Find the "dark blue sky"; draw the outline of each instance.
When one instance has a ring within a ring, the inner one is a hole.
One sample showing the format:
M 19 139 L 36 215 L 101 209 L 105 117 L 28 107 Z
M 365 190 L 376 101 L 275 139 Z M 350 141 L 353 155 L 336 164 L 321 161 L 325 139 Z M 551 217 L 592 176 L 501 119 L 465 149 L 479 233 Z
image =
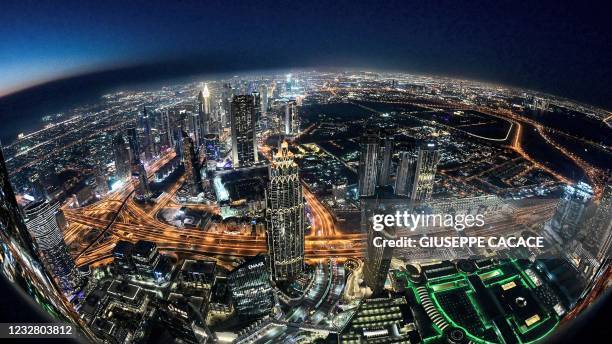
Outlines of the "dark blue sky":
M 178 57 L 187 67 L 177 67 L 177 75 L 215 70 L 225 71 L 232 68 L 346 66 L 356 66 L 468 77 L 537 89 L 612 108 L 609 83 L 612 79 L 611 18 L 612 1 L 576 1 L 572 4 L 558 1 L 334 1 L 109 1 L 2 1 L 0 12 L 0 95 L 48 80 L 86 72 L 153 62 L 176 61 L 164 67 L 164 78 L 172 74 Z M 210 55 L 215 65 L 203 67 Z

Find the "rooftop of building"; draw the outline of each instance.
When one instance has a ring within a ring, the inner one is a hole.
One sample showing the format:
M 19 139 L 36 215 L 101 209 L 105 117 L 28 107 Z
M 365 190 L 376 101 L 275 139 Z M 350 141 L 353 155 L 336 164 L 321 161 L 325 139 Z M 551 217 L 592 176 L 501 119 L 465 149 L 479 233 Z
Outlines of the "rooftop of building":
M 154 242 L 141 240 L 134 245 L 132 252 L 132 255 L 137 256 L 143 257 L 147 257 L 150 256 L 151 252 L 157 249 L 157 245 Z
M 113 249 L 113 255 L 115 256 L 119 255 L 120 256 L 127 256 L 131 255 L 134 245 L 130 242 L 121 240 L 117 242 Z
M 214 274 L 216 270 L 216 264 L 214 261 L 194 260 L 185 260 L 182 265 L 181 270 L 183 272 L 195 273 L 200 274 Z

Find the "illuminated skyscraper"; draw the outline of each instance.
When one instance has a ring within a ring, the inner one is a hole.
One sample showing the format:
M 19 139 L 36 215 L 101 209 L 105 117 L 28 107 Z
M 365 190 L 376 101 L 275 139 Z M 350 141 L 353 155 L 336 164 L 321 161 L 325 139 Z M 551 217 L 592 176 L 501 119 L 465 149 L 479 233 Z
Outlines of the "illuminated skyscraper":
M 135 128 L 129 128 L 127 131 L 128 144 L 129 148 L 130 158 L 130 163 L 132 164 L 136 162 L 140 162 L 140 145 L 139 145 L 137 132 Z
M 133 247 L 131 251 L 131 260 L 133 263 L 138 276 L 146 278 L 155 278 L 155 273 L 160 263 L 161 258 L 156 244 L 150 241 L 140 240 Z
M 400 158 L 397 170 L 394 191 L 396 195 L 401 196 L 410 196 L 413 188 L 414 179 L 416 163 L 415 162 L 415 158 L 408 152 L 402 152 L 399 154 Z
M 586 239 L 594 254 L 598 261 L 610 258 L 612 245 L 612 184 L 607 184 L 604 189 L 602 198 L 594 215 L 590 219 L 586 221 L 586 229 L 590 235 Z
M 203 90 L 201 91 L 202 99 L 202 104 L 203 108 L 202 109 L 203 113 L 207 114 L 211 114 L 212 113 L 211 109 L 210 94 L 207 84 L 205 84 Z
M 181 127 L 174 127 L 172 137 L 173 135 L 174 146 L 174 150 L 176 154 L 181 160 L 182 162 L 183 156 L 183 131 Z
M 283 142 L 278 152 L 274 155 L 272 163 L 269 168 L 270 183 L 266 193 L 267 205 L 266 211 L 268 247 L 272 275 L 275 280 L 289 280 L 302 272 L 304 264 L 304 202 L 297 164 L 295 162 L 286 142 Z
M 115 135 L 112 142 L 115 164 L 116 176 L 118 179 L 125 180 L 129 178 L 130 174 L 130 153 L 125 141 L 123 134 L 120 132 Z
M 164 111 L 160 113 L 159 121 L 157 122 L 157 126 L 159 134 L 160 140 L 160 145 L 165 148 L 172 147 L 173 143 L 171 126 L 170 119 L 171 115 L 169 111 Z
M 108 176 L 107 178 L 106 170 L 98 166 L 95 171 L 95 175 L 96 183 L 95 191 L 99 196 L 103 196 L 107 194 L 109 191 Z
M 239 316 L 246 318 L 258 318 L 270 314 L 276 302 L 274 292 L 267 269 L 264 255 L 258 255 L 245 262 L 232 271 L 228 276 L 228 284 L 236 310 Z
M 231 123 L 232 159 L 234 167 L 250 166 L 258 162 L 257 147 L 255 128 L 255 100 L 253 95 L 237 95 L 233 97 L 231 108 Z
M 569 243 L 575 236 L 582 224 L 585 210 L 588 204 L 591 200 L 593 196 L 592 188 L 587 184 L 582 181 L 574 185 L 566 185 L 564 189 L 563 194 L 559 200 L 552 218 L 545 224 L 545 234 L 551 243 L 556 243 L 563 246 Z
M 440 151 L 435 143 L 428 142 L 421 144 L 417 151 L 417 157 L 415 175 L 411 196 L 411 200 L 419 202 L 430 200 L 433 190 L 435 177 L 437 169 L 437 165 L 440 158 Z
M 186 117 L 187 123 L 187 130 L 189 131 L 189 135 L 192 139 L 194 144 L 198 146 L 201 139 L 201 134 L 202 130 L 201 125 L 201 115 L 198 113 L 188 113 Z
M 202 138 L 210 132 L 210 117 L 212 113 L 211 108 L 210 92 L 208 88 L 207 84 L 205 84 L 203 90 L 201 90 L 198 96 L 198 108 L 199 118 L 201 123 L 199 124 L 200 130 L 199 137 Z M 201 142 L 196 141 L 197 144 L 200 144 Z
M 378 185 L 383 186 L 389 185 L 390 182 L 391 158 L 393 154 L 394 145 L 394 141 L 393 137 L 388 137 L 384 139 L 384 143 L 381 149 L 380 163 L 378 181 Z
M 0 271 L 0 278 L 15 282 L 11 285 L 30 295 L 34 300 L 51 314 L 57 314 L 75 324 L 88 340 L 93 341 L 93 334 L 80 320 L 79 316 L 61 292 L 56 283 L 51 283 L 52 279 L 41 261 L 35 248 L 35 242 L 26 226 L 22 217 L 13 191 L 9 181 L 9 178 L 1 148 L 0 151 L 0 255 L 2 262 L 2 267 Z
M 285 130 L 285 135 L 291 135 L 296 134 L 298 129 L 297 126 L 297 109 L 296 102 L 292 100 L 287 101 L 285 108 L 285 116 L 284 120 Z
M 255 91 L 250 94 L 253 96 L 253 106 L 255 114 L 255 126 L 257 123 L 261 118 L 261 98 L 259 92 Z
M 220 159 L 220 144 L 218 135 L 214 134 L 207 134 L 204 139 L 204 146 L 206 159 L 209 161 L 215 161 Z
M 224 116 L 221 120 L 222 124 L 222 127 L 226 127 L 229 123 L 231 126 L 231 103 L 233 98 L 234 92 L 233 88 L 232 88 L 230 83 L 224 83 L 222 90 L 222 104 Z
M 285 93 L 288 95 L 292 93 L 292 74 L 287 74 L 286 76 L 285 89 Z
M 68 252 L 59 223 L 66 223 L 59 217 L 64 217 L 59 208 L 59 203 L 50 203 L 45 200 L 33 202 L 24 209 L 26 225 L 32 236 L 35 242 L 41 257 L 48 270 L 57 281 L 61 289 L 65 292 L 69 292 L 75 289 L 79 285 L 80 280 L 73 261 Z
M 261 99 L 260 106 L 261 104 L 261 112 L 262 116 L 265 116 L 267 112 L 268 108 L 268 89 L 265 83 L 262 81 L 259 85 L 259 92 Z
M 147 111 L 146 107 L 143 107 L 143 110 L 140 115 L 140 122 L 141 128 L 143 132 L 143 149 L 146 162 L 153 158 L 154 152 L 153 142 L 151 130 L 151 119 Z
M 375 194 L 377 181 L 379 148 L 380 147 L 379 140 L 377 133 L 373 131 L 367 131 L 362 138 L 360 146 L 359 179 L 359 196 L 364 197 L 372 196 Z
M 183 132 L 183 163 L 185 167 L 185 171 L 189 174 L 189 179 L 188 183 L 190 187 L 191 193 L 194 197 L 203 191 L 201 178 L 200 171 L 200 165 L 197 153 L 194 147 L 192 139 Z
M 386 227 L 380 231 L 374 230 L 371 221 L 373 215 L 382 213 L 384 210 L 379 208 L 378 200 L 374 197 L 370 198 L 361 198 L 361 220 L 362 230 L 367 233 L 367 241 L 364 266 L 364 282 L 370 289 L 375 297 L 383 291 L 385 282 L 387 277 L 394 249 L 393 247 L 386 246 L 376 247 L 374 243 L 377 237 L 383 240 L 391 240 L 395 239 L 395 228 L 391 227 Z
M 33 244 L 34 242 L 30 233 L 24 223 L 12 188 L 10 184 L 8 171 L 6 169 L 5 161 L 0 147 L 0 229 L 1 241 L 5 243 L 15 242 L 25 253 L 33 257 L 37 257 Z
M 149 186 L 147 174 L 143 164 L 140 159 L 140 149 L 138 141 L 137 133 L 135 128 L 130 128 L 128 131 L 128 139 L 131 155 L 131 166 L 132 182 L 134 185 L 136 192 L 136 197 L 143 200 L 147 200 L 151 198 L 152 195 Z

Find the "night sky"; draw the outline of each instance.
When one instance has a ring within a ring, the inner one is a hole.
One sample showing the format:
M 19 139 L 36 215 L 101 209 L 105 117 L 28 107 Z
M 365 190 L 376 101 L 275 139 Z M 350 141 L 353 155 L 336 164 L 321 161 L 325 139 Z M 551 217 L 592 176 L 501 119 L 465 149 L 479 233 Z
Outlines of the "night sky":
M 0 4 L 0 95 L 6 95 L 29 86 L 59 78 L 103 70 L 123 68 L 120 74 L 105 75 L 99 85 L 90 77 L 86 83 L 95 89 L 198 73 L 222 72 L 255 68 L 345 67 L 364 67 L 464 77 L 541 90 L 612 109 L 609 84 L 612 79 L 611 25 L 612 1 L 564 3 L 560 1 L 381 1 L 367 3 L 362 1 L 151 1 L 9 1 Z M 0 116 L 7 116 L 21 105 L 19 97 L 11 99 L 10 106 L 0 104 Z M 46 94 L 57 98 L 65 88 L 53 87 Z

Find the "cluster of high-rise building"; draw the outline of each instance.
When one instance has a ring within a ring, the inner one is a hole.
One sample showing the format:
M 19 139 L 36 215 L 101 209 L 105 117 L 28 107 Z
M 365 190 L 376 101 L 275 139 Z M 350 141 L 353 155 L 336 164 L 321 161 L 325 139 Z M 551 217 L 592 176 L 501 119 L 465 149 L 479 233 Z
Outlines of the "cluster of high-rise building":
M 378 236 L 387 241 L 395 238 L 395 228 L 386 228 L 381 231 L 374 231 L 369 220 L 376 211 L 385 211 L 381 199 L 390 196 L 384 190 L 392 184 L 391 179 L 392 157 L 394 153 L 394 140 L 391 135 L 382 138 L 380 133 L 369 129 L 363 135 L 360 144 L 360 151 L 358 189 L 361 204 L 362 230 L 368 233 L 364 274 L 365 283 L 376 296 L 383 290 L 393 253 L 393 247 L 376 247 L 372 244 Z M 408 199 L 412 205 L 427 201 L 431 198 L 437 166 L 440 156 L 440 151 L 436 143 L 427 141 L 419 144 L 415 150 L 398 152 L 399 158 L 393 188 L 395 196 Z
M 398 151 L 399 159 L 395 176 L 394 195 L 409 197 L 412 201 L 421 202 L 429 200 L 432 194 L 437 167 L 440 157 L 440 150 L 435 142 L 426 141 L 419 144 L 414 151 Z M 360 145 L 359 178 L 358 191 L 360 197 L 370 197 L 375 196 L 377 187 L 389 186 L 391 182 L 391 159 L 394 153 L 394 141 L 392 136 L 381 139 L 378 132 L 369 130 L 362 137 Z
M 502 194 L 458 198 L 448 166 L 454 150 L 445 134 L 429 141 L 430 127 L 394 132 L 364 130 L 357 153 L 350 130 L 360 127 L 359 121 L 334 122 L 334 116 L 322 114 L 327 124 L 315 123 L 308 108 L 301 108 L 301 83 L 291 74 L 285 79 L 203 84 L 194 95 L 189 85 L 186 99 L 162 105 L 147 98 L 147 107 L 131 106 L 140 110 L 110 139 L 116 181 L 131 183 L 139 207 L 148 211 L 172 182 L 181 182 L 171 207 L 156 207 L 156 219 L 169 227 L 201 210 L 201 219 L 169 230 L 172 239 L 166 244 L 161 230 L 144 241 L 141 236 L 156 225 L 144 221 L 141 232 L 112 228 L 121 238 L 103 259 L 112 258 L 113 263 L 95 271 L 88 285 L 85 269 L 78 270 L 69 252 L 63 237 L 65 222 L 59 202 L 42 197 L 18 209 L 3 164 L 0 169 L 0 253 L 21 246 L 31 255 L 32 271 L 47 287 L 70 296 L 79 289 L 82 295 L 74 298 L 83 322 L 92 328 L 98 337 L 110 342 L 178 339 L 187 343 L 202 343 L 221 338 L 246 342 L 258 337 L 290 342 L 307 330 L 314 336 L 336 335 L 340 341 L 396 341 L 433 342 L 449 333 L 462 337 L 473 328 L 457 329 L 440 314 L 440 309 L 451 309 L 454 318 L 464 309 L 485 308 L 463 291 L 487 302 L 499 297 L 505 308 L 485 315 L 496 320 L 486 338 L 513 338 L 502 325 L 514 316 L 504 302 L 505 297 L 530 295 L 558 305 L 552 291 L 539 288 L 534 296 L 522 287 L 542 286 L 565 274 L 565 266 L 519 262 L 502 263 L 492 258 L 468 262 L 458 260 L 429 263 L 417 271 L 410 264 L 394 269 L 397 250 L 390 246 L 376 247 L 372 242 L 395 240 L 398 234 L 392 226 L 376 232 L 370 222 L 374 213 L 395 213 L 394 203 L 410 208 L 426 205 L 426 211 L 462 214 L 501 213 Z M 607 184 L 596 208 L 590 208 L 596 193 L 585 182 L 562 187 L 562 195 L 551 218 L 543 227 L 547 239 L 558 246 L 557 254 L 575 264 L 577 269 L 594 274 L 600 263 L 609 257 L 612 238 L 610 215 L 612 188 Z M 357 218 L 366 237 L 344 232 L 316 239 L 311 252 L 330 250 L 329 259 L 310 267 L 305 262 L 305 233 L 310 219 L 319 218 L 321 210 L 304 202 L 312 193 L 339 227 Z M 332 138 L 292 147 L 283 139 L 300 138 L 298 111 L 304 111 L 304 121 L 319 135 Z M 565 310 L 532 312 L 530 297 L 530 313 L 519 321 L 525 329 L 545 321 L 547 330 Z M 225 236 L 230 234 L 257 244 L 257 256 L 243 259 L 248 244 L 234 251 Z M 364 297 L 341 327 L 330 329 L 324 325 L 343 318 L 343 300 Z M 445 146 L 445 173 L 437 179 L 436 196 L 450 197 L 433 201 L 434 183 L 442 153 L 440 147 Z M 207 231 L 209 223 L 216 223 L 204 252 L 195 252 L 201 243 L 198 230 Z M 100 194 L 107 193 L 105 171 L 94 169 Z M 347 257 L 343 252 L 363 249 L 365 257 Z M 350 281 L 345 277 L 361 267 L 359 278 Z M 275 149 L 257 149 L 276 140 L 280 143 Z M 218 254 L 208 261 L 190 254 Z M 472 185 L 459 186 L 462 195 L 471 193 Z M 109 239 L 108 233 L 95 238 L 98 244 Z M 344 157 L 333 150 L 350 147 Z M 369 86 L 362 91 L 355 85 L 356 94 L 372 92 Z M 407 144 L 406 135 L 418 142 L 411 147 Z M 213 336 L 207 327 L 224 329 Z M 70 219 L 80 209 L 65 211 Z M 257 194 L 260 198 L 250 203 L 249 194 Z M 403 114 L 385 114 L 386 121 Z M 224 208 L 245 209 L 225 214 Z M 265 246 L 258 236 L 265 230 Z M 329 102 L 330 93 L 319 92 Z M 572 301 L 572 291 L 562 291 Z M 168 160 L 159 168 L 160 157 Z M 341 82 L 354 83 L 351 76 Z M 401 87 L 394 78 L 392 88 Z M 112 165 L 100 163 L 112 172 Z M 330 78 L 320 85 L 333 84 Z M 337 249 L 342 259 L 334 259 Z M 1 260 L 10 263 L 14 257 Z
M 258 101 L 259 97 L 252 95 L 237 95 L 233 97 L 231 104 L 231 129 L 232 151 L 232 162 L 235 167 L 244 167 L 256 164 L 259 160 L 257 150 L 256 121 Z
M 182 103 L 168 107 L 161 107 L 153 111 L 144 106 L 139 112 L 135 126 L 115 135 L 112 141 L 116 180 L 125 181 L 131 178 L 138 198 L 148 200 L 153 196 L 147 181 L 145 166 L 155 157 L 171 149 L 175 151 L 189 175 L 189 190 L 194 197 L 202 192 L 203 178 L 202 171 L 213 171 L 220 167 L 247 168 L 259 164 L 258 143 L 259 122 L 268 112 L 271 106 L 269 88 L 266 82 L 261 81 L 257 87 L 240 84 L 233 86 L 228 83 L 223 84 L 218 97 L 213 97 L 207 83 L 197 94 L 195 103 Z M 282 123 L 279 132 L 288 137 L 299 132 L 299 122 L 297 118 L 297 102 L 293 99 L 281 99 L 282 108 L 276 110 Z
M 184 171 L 186 188 L 193 196 L 202 193 L 205 180 L 211 178 L 218 169 L 248 170 L 256 166 L 265 167 L 258 153 L 257 122 L 270 108 L 267 85 L 261 82 L 256 92 L 248 92 L 225 84 L 222 88 L 216 110 L 207 84 L 198 94 L 196 112 L 183 105 L 182 110 L 166 109 L 159 114 L 149 111 L 149 116 L 140 116 L 141 123 L 136 127 L 115 135 L 113 143 L 116 177 L 123 180 L 131 179 L 136 191 L 136 197 L 147 200 L 153 197 L 144 162 L 151 162 L 150 158 L 143 153 L 144 147 L 159 142 L 161 148 L 152 151 L 155 156 L 165 150 L 174 150 Z M 272 281 L 279 283 L 291 282 L 303 276 L 304 271 L 305 221 L 305 206 L 298 166 L 295 161 L 287 142 L 283 142 L 271 157 L 265 191 L 265 220 L 267 235 L 268 254 L 246 262 L 232 271 L 228 277 L 228 284 L 237 313 L 244 318 L 260 317 L 270 313 L 276 304 Z M 159 253 L 153 243 L 139 242 L 135 245 L 120 240 L 113 251 L 115 272 L 131 276 L 143 276 L 153 281 L 164 282 L 157 276 L 160 272 Z M 289 136 L 298 133 L 297 106 L 295 100 L 284 100 L 279 116 L 283 125 L 280 135 Z M 161 133 L 165 138 L 149 140 L 145 137 L 151 132 Z M 145 123 L 152 118 L 159 118 L 151 128 Z M 227 165 L 227 156 L 232 165 Z

